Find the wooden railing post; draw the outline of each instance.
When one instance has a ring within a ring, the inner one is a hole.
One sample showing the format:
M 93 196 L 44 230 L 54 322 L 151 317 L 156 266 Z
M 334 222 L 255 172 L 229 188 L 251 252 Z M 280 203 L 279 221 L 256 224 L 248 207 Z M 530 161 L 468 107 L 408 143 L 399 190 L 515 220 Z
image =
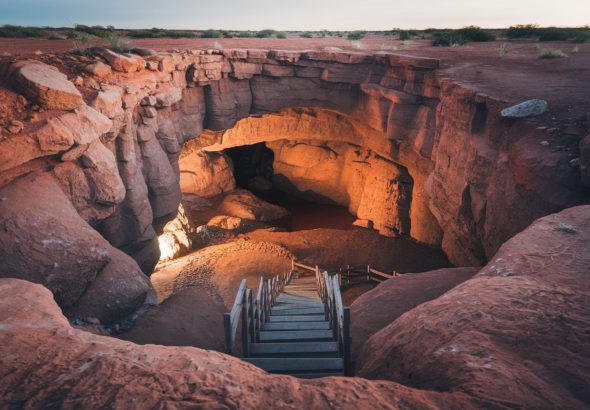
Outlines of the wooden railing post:
M 343 307 L 343 327 L 342 331 L 343 345 L 343 352 L 344 366 L 345 376 L 352 376 L 353 372 L 351 358 L 351 353 L 350 348 L 352 340 L 350 336 L 350 323 L 351 319 L 350 314 L 350 307 Z
M 234 354 L 233 349 L 232 331 L 231 318 L 231 313 L 224 313 L 224 323 L 225 343 L 225 347 L 226 353 L 232 355 Z
M 249 297 L 248 297 L 250 290 L 246 288 L 244 292 L 244 299 L 242 307 L 242 353 L 243 357 L 249 357 L 249 342 L 250 344 L 249 335 Z

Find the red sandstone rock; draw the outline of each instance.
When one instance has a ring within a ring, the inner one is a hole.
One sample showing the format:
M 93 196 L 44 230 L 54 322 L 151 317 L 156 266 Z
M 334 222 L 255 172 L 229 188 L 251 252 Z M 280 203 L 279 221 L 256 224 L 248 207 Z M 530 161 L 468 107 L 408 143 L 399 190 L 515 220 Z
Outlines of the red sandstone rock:
M 580 206 L 542 218 L 503 245 L 499 251 L 477 275 L 438 298 L 409 311 L 375 334 L 365 344 L 358 365 L 359 375 L 371 378 L 388 379 L 423 389 L 434 389 L 447 392 L 464 392 L 492 405 L 501 403 L 509 407 L 552 408 L 556 407 L 581 408 L 588 404 L 590 351 L 583 341 L 588 327 L 590 287 L 587 280 L 590 264 L 590 254 L 587 250 L 590 239 L 590 206 Z
M 274 376 L 234 358 L 219 353 L 188 347 L 139 346 L 132 343 L 73 329 L 62 315 L 51 294 L 43 287 L 22 280 L 0 280 L 0 298 L 5 314 L 0 317 L 0 356 L 4 359 L 0 370 L 0 394 L 7 405 L 25 407 L 70 406 L 88 408 L 114 407 L 119 408 L 137 407 L 144 408 L 166 405 L 172 407 L 192 406 L 198 408 L 241 408 L 245 409 L 274 408 L 327 408 L 339 403 L 343 409 L 369 408 L 373 409 L 414 408 L 433 409 L 443 407 L 474 409 L 478 405 L 462 393 L 450 394 L 415 390 L 390 382 L 376 382 L 359 379 L 331 378 L 307 381 L 285 376 Z
M 113 70 L 126 73 L 130 73 L 142 70 L 145 66 L 145 61 L 141 57 L 137 56 L 133 56 L 129 57 L 125 55 L 119 54 L 107 49 L 94 49 L 96 53 L 106 59 L 106 60 Z
M 459 284 L 469 279 L 481 269 L 479 268 L 448 268 L 420 273 L 405 273 L 388 280 L 357 298 L 351 305 L 351 315 L 354 319 L 351 323 L 351 332 L 354 336 L 352 342 L 352 350 L 353 360 L 357 360 L 359 354 L 363 346 L 372 335 L 384 328 L 405 313 L 410 311 L 420 304 L 437 298 Z
M 285 209 L 279 206 L 268 203 L 254 196 L 250 191 L 239 189 L 225 196 L 219 207 L 219 212 L 223 215 L 233 216 L 245 219 L 264 222 L 281 220 L 289 216 L 289 212 Z
M 61 73 L 54 68 L 41 63 L 33 62 L 22 64 L 17 64 L 14 66 L 15 72 L 15 80 L 20 91 L 24 93 L 30 100 L 49 109 L 69 110 L 80 107 L 83 103 L 82 96 L 75 86 L 67 78 L 67 76 Z
M 56 180 L 51 175 L 28 176 L 0 190 L 0 241 L 0 277 L 22 278 L 43 284 L 52 290 L 60 306 L 73 312 L 79 308 L 84 316 L 99 318 L 108 322 L 132 311 L 141 305 L 150 286 L 145 276 L 131 259 L 114 248 L 81 218 L 65 196 Z M 94 300 L 94 303 L 80 303 L 81 298 Z
M 198 151 L 181 156 L 179 163 L 180 169 L 180 188 L 183 193 L 192 194 L 202 197 L 209 197 L 229 192 L 236 188 L 231 161 L 225 154 L 213 153 Z
M 104 78 L 111 74 L 112 72 L 111 67 L 99 61 L 98 62 L 85 66 L 84 69 L 87 73 L 92 75 L 98 78 Z
M 118 115 L 122 113 L 122 99 L 123 91 L 120 87 L 112 86 L 107 88 L 103 91 L 100 91 L 92 102 L 91 106 L 98 111 L 111 119 Z

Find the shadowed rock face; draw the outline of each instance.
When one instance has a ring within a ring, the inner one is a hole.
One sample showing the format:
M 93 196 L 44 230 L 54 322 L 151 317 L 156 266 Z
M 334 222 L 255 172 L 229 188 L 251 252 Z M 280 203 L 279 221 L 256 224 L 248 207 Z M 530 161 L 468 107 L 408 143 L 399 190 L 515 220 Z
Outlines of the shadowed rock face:
M 23 122 L 9 137 L 0 140 L 0 186 L 9 187 L 29 172 L 52 172 L 79 215 L 116 247 L 133 257 L 146 274 L 151 272 L 159 256 L 156 235 L 175 216 L 181 197 L 180 180 L 188 191 L 224 192 L 234 185 L 224 158 L 207 152 L 267 141 L 279 160 L 282 174 L 293 184 L 307 190 L 298 175 L 306 175 L 364 220 L 385 235 L 402 233 L 424 243 L 442 247 L 453 263 L 461 265 L 481 264 L 490 258 L 502 243 L 538 217 L 588 200 L 587 191 L 581 191 L 580 170 L 571 166 L 566 152 L 547 152 L 538 143 L 538 131 L 525 122 L 502 119 L 499 112 L 507 104 L 437 77 L 438 60 L 394 55 L 314 51 L 307 52 L 254 50 L 187 51 L 144 56 L 127 56 L 96 49 L 94 57 L 56 56 L 44 58 L 43 80 L 27 74 L 39 72 L 39 61 L 1 62 L 0 73 L 4 86 L 22 93 L 30 101 L 56 110 L 34 112 L 20 101 L 10 114 Z M 326 164 L 334 178 L 321 181 L 314 169 L 293 161 L 301 150 Z M 185 174 L 200 174 L 191 156 L 198 156 L 208 183 Z M 22 231 L 35 232 L 36 227 L 23 221 Z M 326 162 L 320 151 L 336 151 Z M 11 120 L 3 114 L 1 127 Z M 76 112 L 65 112 L 76 103 Z M 110 65 L 110 72 L 97 63 Z M 43 278 L 28 277 L 44 284 Z M 354 170 L 344 172 L 354 162 Z
M 370 378 L 391 380 L 418 388 L 450 392 L 460 391 L 484 400 L 503 404 L 512 408 L 584 408 L 590 403 L 590 347 L 587 341 L 587 330 L 590 325 L 590 285 L 588 278 L 590 271 L 590 206 L 579 206 L 539 219 L 524 231 L 508 241 L 479 273 L 435 300 L 425 303 L 406 313 L 370 337 L 359 356 L 358 375 Z

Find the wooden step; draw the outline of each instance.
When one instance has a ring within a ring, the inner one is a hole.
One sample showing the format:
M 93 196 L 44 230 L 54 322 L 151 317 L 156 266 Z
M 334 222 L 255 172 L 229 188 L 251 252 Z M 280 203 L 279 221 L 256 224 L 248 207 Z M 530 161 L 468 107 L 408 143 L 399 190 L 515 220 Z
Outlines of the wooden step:
M 304 303 L 306 304 L 301 303 L 297 304 L 298 303 L 276 303 L 272 308 L 272 310 L 298 309 L 309 308 L 318 308 L 323 309 L 324 305 L 320 303 Z
M 333 341 L 333 334 L 332 330 L 304 330 L 300 331 L 296 330 L 292 331 L 263 331 L 258 332 L 259 341 L 261 342 L 272 341 L 277 342 L 281 341 L 285 342 L 296 341 Z
M 258 355 L 299 354 L 338 354 L 338 347 L 337 342 L 300 342 L 296 343 L 255 343 L 250 345 L 250 353 L 254 356 Z
M 324 314 L 318 315 L 308 314 L 310 315 L 272 315 L 268 317 L 268 322 L 322 322 L 326 320 L 326 319 Z
M 323 322 L 269 322 L 263 325 L 262 331 L 292 330 L 330 330 L 330 323 L 326 321 Z
M 299 372 L 303 374 L 307 374 L 315 372 L 320 373 L 338 373 L 343 372 L 343 359 L 339 358 L 244 358 L 244 360 L 269 372 L 279 372 L 293 374 Z
M 331 373 L 323 372 L 319 372 L 317 373 L 285 373 L 285 374 L 293 376 L 293 377 L 310 379 L 314 378 L 333 377 L 344 377 L 344 372 L 329 372 Z
M 324 308 L 317 308 L 312 308 L 290 309 L 277 309 L 279 310 L 271 309 L 270 315 L 313 315 L 324 314 Z

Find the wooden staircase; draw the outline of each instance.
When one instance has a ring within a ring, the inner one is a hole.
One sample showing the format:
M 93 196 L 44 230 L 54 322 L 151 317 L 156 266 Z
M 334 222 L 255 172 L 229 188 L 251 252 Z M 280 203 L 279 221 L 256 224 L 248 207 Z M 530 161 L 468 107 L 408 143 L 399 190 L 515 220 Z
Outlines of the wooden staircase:
M 256 300 L 252 298 L 252 293 L 243 282 L 238 293 L 232 312 L 225 314 L 227 351 L 232 354 L 235 332 L 232 317 L 241 306 L 242 314 L 242 359 L 273 373 L 289 374 L 297 377 L 308 378 L 351 375 L 349 354 L 350 338 L 348 334 L 350 321 L 349 310 L 342 306 L 337 277 L 330 277 L 327 272 L 320 273 L 318 268 L 293 262 L 293 268 L 289 274 L 267 281 L 261 280 Z

